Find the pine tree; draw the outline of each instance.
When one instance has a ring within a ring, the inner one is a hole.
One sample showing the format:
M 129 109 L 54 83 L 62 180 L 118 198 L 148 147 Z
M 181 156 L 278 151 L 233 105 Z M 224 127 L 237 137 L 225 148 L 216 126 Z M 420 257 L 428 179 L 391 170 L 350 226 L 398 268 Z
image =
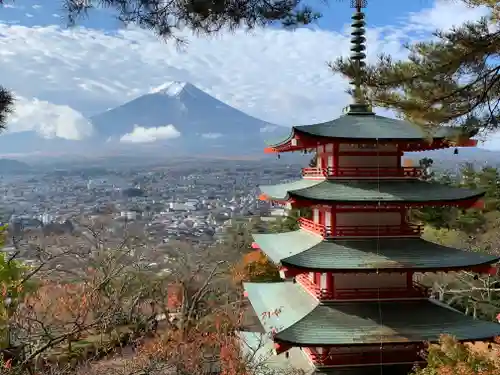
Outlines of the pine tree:
M 176 32 L 183 28 L 191 30 L 202 35 L 213 34 L 225 29 L 233 30 L 240 27 L 253 28 L 257 26 L 268 26 L 272 24 L 279 23 L 288 29 L 311 23 L 319 18 L 320 14 L 314 11 L 308 5 L 302 5 L 301 0 L 241 0 L 237 1 L 215 0 L 183 0 L 172 2 L 161 0 L 101 0 L 97 1 L 63 0 L 64 6 L 68 13 L 70 24 L 76 22 L 80 16 L 85 15 L 87 11 L 95 7 L 110 8 L 117 11 L 119 19 L 126 23 L 134 23 L 141 27 L 152 30 L 159 36 L 165 39 L 173 39 L 180 40 Z
M 12 112 L 14 100 L 12 94 L 7 90 L 1 86 L 0 87 L 0 131 L 6 128 L 7 124 L 7 119 L 8 115 Z
M 363 73 L 364 93 L 370 103 L 375 106 L 394 109 L 407 119 L 417 123 L 429 130 L 437 125 L 444 124 L 461 125 L 467 135 L 474 134 L 481 130 L 491 130 L 500 126 L 500 3 L 496 0 L 460 0 L 473 7 L 484 6 L 490 10 L 489 15 L 477 22 L 470 22 L 447 31 L 436 31 L 437 40 L 418 43 L 408 46 L 410 58 L 406 61 L 394 61 L 390 56 L 382 55 L 377 64 L 365 68 Z M 333 70 L 351 78 L 355 71 L 354 66 L 349 59 L 340 59 L 329 65 Z

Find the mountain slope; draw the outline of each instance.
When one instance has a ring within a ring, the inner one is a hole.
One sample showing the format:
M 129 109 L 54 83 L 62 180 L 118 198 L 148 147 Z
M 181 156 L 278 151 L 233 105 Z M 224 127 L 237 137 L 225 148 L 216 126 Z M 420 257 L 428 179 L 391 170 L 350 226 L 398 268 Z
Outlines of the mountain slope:
M 137 141 L 136 143 L 152 143 L 152 137 L 164 142 L 170 138 L 176 138 L 175 145 L 178 149 L 191 152 L 212 147 L 223 148 L 240 149 L 244 145 L 250 149 L 258 148 L 262 150 L 265 145 L 264 140 L 275 140 L 288 134 L 290 129 L 275 126 L 246 114 L 210 96 L 191 84 L 182 82 L 168 82 L 146 94 L 122 105 L 92 117 L 96 137 L 114 142 L 133 140 L 132 134 L 140 133 L 136 128 L 140 128 L 144 142 Z M 174 128 L 178 133 L 170 131 Z
M 2 173 L 17 172 L 24 172 L 32 170 L 29 164 L 16 160 L 12 159 L 0 158 L 0 172 Z

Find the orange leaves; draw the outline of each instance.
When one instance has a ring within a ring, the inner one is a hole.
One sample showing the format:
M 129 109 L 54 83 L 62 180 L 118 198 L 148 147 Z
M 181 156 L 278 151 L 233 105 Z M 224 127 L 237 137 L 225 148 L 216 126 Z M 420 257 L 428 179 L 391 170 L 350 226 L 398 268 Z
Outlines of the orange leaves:
M 43 321 L 45 325 L 60 329 L 71 329 L 77 326 L 82 326 L 92 320 L 94 312 L 98 305 L 98 295 L 93 290 L 92 285 L 85 283 L 72 283 L 63 284 L 52 282 L 46 282 L 41 285 L 36 292 L 26 298 L 25 305 L 30 307 L 25 318 L 28 320 L 34 320 Z
M 241 354 L 239 340 L 234 334 L 236 328 L 239 324 L 240 316 L 220 313 L 211 317 L 209 326 L 201 326 L 192 328 L 185 332 L 178 330 L 169 330 L 161 336 L 154 339 L 145 341 L 138 351 L 138 360 L 145 363 L 162 362 L 166 368 L 177 368 L 188 373 L 199 374 L 203 373 L 212 366 L 220 367 L 221 375 L 247 375 L 246 367 Z
M 273 264 L 261 250 L 254 250 L 245 255 L 240 263 L 234 268 L 233 275 L 236 282 L 247 281 L 259 281 L 263 282 L 270 281 L 280 281 L 279 269 Z
M 439 344 L 430 345 L 427 352 L 427 367 L 422 369 L 417 369 L 414 375 L 500 375 L 500 368 L 496 354 L 490 350 L 486 349 L 487 345 L 482 348 L 476 344 L 463 344 L 458 342 L 453 338 L 445 335 L 441 337 Z
M 168 285 L 167 296 L 167 309 L 170 311 L 178 309 L 181 305 L 182 301 L 182 289 L 180 285 L 170 284 L 172 285 Z
M 243 256 L 243 265 L 247 265 L 254 262 L 261 262 L 261 263 L 266 261 L 266 258 L 262 251 L 257 249 Z
M 409 159 L 403 159 L 403 167 L 413 167 L 414 165 L 414 164 L 413 160 Z

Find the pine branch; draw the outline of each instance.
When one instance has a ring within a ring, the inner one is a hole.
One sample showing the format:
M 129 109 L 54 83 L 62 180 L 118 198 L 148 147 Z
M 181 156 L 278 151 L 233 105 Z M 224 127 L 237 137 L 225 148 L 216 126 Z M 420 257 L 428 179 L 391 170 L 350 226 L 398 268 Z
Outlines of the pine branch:
M 279 21 L 285 28 L 292 28 L 302 25 L 306 25 L 316 21 L 321 15 L 308 6 L 301 4 L 301 0 L 182 0 L 175 1 L 155 0 L 63 0 L 64 6 L 67 12 L 69 24 L 73 25 L 91 9 L 96 8 L 110 8 L 116 11 L 119 20 L 126 24 L 133 23 L 143 28 L 152 30 L 160 37 L 166 39 L 173 39 L 182 43 L 183 39 L 178 37 L 177 32 L 184 28 L 203 35 L 210 35 L 219 32 L 224 29 L 234 30 L 241 27 L 252 28 L 259 26 L 266 26 Z

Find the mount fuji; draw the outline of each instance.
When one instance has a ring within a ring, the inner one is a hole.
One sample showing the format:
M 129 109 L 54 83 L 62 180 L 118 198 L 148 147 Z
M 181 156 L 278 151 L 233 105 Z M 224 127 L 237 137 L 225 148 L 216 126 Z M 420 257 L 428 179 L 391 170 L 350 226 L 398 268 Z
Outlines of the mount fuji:
M 205 153 L 215 151 L 222 153 L 262 152 L 267 141 L 275 141 L 290 134 L 288 128 L 274 125 L 248 115 L 216 99 L 189 83 L 176 81 L 166 83 L 135 99 L 115 108 L 106 111 L 90 118 L 94 128 L 95 141 L 105 141 L 109 146 L 118 147 L 147 147 L 151 149 L 168 145 L 168 151 L 195 153 Z
M 173 81 L 164 84 L 137 98 L 89 118 L 93 128 L 92 137 L 77 141 L 55 137 L 45 138 L 35 131 L 14 132 L 2 134 L 0 138 L 0 147 L 3 153 L 51 155 L 57 157 L 68 155 L 100 156 L 128 154 L 132 151 L 138 155 L 164 156 L 181 155 L 261 155 L 266 143 L 274 142 L 288 136 L 290 128 L 271 124 L 246 114 L 218 100 L 189 83 Z

